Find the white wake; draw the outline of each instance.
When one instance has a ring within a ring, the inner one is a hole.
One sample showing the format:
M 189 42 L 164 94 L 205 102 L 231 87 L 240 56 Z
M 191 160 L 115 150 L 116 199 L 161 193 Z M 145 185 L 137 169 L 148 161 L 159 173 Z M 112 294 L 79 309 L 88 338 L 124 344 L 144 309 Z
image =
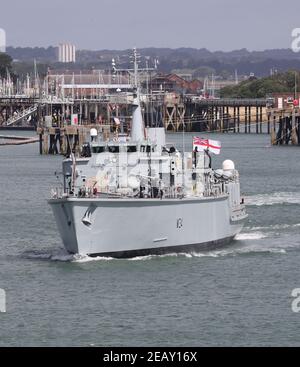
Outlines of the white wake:
M 300 204 L 300 192 L 274 192 L 276 193 L 260 194 L 248 196 L 245 196 L 245 204 L 251 206 L 267 206 L 283 204 Z

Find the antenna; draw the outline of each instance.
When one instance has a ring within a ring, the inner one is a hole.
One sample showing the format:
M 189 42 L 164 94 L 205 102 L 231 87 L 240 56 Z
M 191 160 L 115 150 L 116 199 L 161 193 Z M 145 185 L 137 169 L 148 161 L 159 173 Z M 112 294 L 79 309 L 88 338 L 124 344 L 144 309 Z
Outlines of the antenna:
M 117 69 L 116 68 L 116 63 L 114 57 L 112 60 L 112 68 L 114 73 L 116 73 Z
M 185 194 L 185 164 L 184 160 L 185 158 L 185 123 L 183 119 L 183 125 L 182 144 L 182 151 L 183 149 L 182 156 L 182 177 L 183 193 L 183 197 Z
M 133 141 L 141 141 L 145 139 L 145 135 L 144 126 L 141 109 L 140 102 L 139 84 L 138 73 L 138 62 L 139 56 L 135 47 L 133 50 L 133 55 L 131 58 L 133 59 L 134 67 L 134 87 L 136 91 L 136 96 L 135 94 L 133 103 L 134 109 L 132 117 L 131 137 Z
M 134 85 L 137 90 L 138 88 L 138 64 L 140 56 L 137 52 L 137 50 L 135 47 L 133 50 L 133 55 L 134 71 Z
M 75 97 L 74 92 L 75 79 L 75 75 L 73 71 L 72 82 L 72 96 L 73 102 Z
M 294 74 L 295 78 L 295 84 L 294 97 L 294 101 L 297 97 L 297 73 L 295 70 L 295 76 Z
M 34 59 L 34 86 L 35 96 L 37 96 L 37 92 L 39 88 L 39 77 L 38 72 L 36 59 Z
M 112 60 L 112 70 L 113 72 L 112 79 L 115 83 L 117 72 L 116 63 L 114 57 Z
M 212 74 L 211 83 L 211 97 L 214 98 L 215 96 L 215 81 L 214 74 Z

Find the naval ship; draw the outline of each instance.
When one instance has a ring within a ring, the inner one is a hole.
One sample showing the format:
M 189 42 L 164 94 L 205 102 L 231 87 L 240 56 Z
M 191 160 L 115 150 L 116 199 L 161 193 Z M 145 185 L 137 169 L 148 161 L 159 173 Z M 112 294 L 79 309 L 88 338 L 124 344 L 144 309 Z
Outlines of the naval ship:
M 224 160 L 221 169 L 214 170 L 212 166 L 210 148 L 196 145 L 191 152 L 181 152 L 174 146 L 166 144 L 165 128 L 145 128 L 142 116 L 138 86 L 132 104 L 132 119 L 130 136 L 108 141 L 98 138 L 85 146 L 85 157 L 75 158 L 74 154 L 63 160 L 63 190 L 52 190 L 52 197 L 49 201 L 65 248 L 71 254 L 120 258 L 127 258 L 155 254 L 182 253 L 213 249 L 230 243 L 241 230 L 247 216 L 243 199 L 240 194 L 239 174 L 231 160 Z

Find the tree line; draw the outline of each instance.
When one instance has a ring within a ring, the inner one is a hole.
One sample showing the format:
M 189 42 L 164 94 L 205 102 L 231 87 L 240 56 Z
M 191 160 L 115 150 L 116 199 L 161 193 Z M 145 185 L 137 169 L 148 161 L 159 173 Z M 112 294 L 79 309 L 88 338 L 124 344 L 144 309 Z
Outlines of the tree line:
M 283 73 L 279 73 L 272 76 L 267 77 L 258 79 L 258 78 L 253 77 L 246 80 L 237 85 L 232 86 L 228 86 L 222 89 L 220 93 L 221 98 L 265 98 L 272 95 L 274 93 L 290 93 L 295 91 L 295 85 L 298 92 L 300 91 L 299 84 L 300 78 L 300 74 L 299 70 L 290 70 Z

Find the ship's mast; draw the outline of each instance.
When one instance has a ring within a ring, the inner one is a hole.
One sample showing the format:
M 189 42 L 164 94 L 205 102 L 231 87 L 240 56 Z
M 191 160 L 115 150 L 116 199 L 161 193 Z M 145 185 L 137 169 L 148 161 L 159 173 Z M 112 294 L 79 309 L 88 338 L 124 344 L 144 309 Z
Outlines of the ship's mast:
M 140 95 L 138 75 L 138 56 L 136 48 L 134 48 L 133 53 L 134 75 L 134 84 L 135 94 L 133 104 L 134 111 L 133 112 L 132 120 L 131 139 L 134 141 L 139 142 L 144 140 L 145 138 L 145 132 L 141 109 L 140 104 Z
M 138 56 L 136 48 L 134 48 L 133 51 L 133 55 L 134 71 L 134 85 L 135 89 L 139 92 L 138 77 Z

